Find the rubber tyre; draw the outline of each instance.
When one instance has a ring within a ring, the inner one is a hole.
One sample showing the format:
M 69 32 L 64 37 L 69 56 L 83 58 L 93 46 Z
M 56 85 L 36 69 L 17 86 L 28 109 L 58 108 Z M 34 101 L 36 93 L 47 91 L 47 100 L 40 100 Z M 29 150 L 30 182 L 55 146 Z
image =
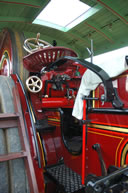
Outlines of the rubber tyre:
M 0 165 L 0 193 L 30 193 L 28 185 L 28 182 L 25 167 L 23 157 L 19 159 L 12 160 L 5 162 L 1 162 Z M 5 154 L 13 152 L 17 152 L 21 151 L 21 147 L 19 135 L 18 128 L 10 128 L 4 129 L 0 129 L 0 154 Z M 0 76 L 0 113 L 14 113 L 14 105 L 13 101 L 12 88 L 14 87 L 14 83 L 12 79 L 10 77 Z

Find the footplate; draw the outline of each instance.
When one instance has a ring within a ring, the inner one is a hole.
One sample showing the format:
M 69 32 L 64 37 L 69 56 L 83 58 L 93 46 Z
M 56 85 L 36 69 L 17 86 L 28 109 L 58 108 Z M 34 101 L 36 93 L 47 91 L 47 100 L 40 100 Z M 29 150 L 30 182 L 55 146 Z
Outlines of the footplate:
M 75 193 L 82 192 L 80 193 L 84 192 L 84 188 L 82 184 L 81 183 L 81 176 L 79 175 L 71 169 L 64 164 L 61 164 L 57 165 L 51 166 L 47 168 L 46 169 L 46 173 L 50 178 L 51 179 L 58 185 L 58 187 L 62 192 L 67 193 Z

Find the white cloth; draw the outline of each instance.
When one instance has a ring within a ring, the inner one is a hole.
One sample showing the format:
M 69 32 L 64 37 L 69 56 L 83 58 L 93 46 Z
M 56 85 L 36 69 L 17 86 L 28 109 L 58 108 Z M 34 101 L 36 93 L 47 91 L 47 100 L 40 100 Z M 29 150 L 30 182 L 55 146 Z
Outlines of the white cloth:
M 82 78 L 81 82 L 77 95 L 73 109 L 72 115 L 78 119 L 81 120 L 83 117 L 83 102 L 82 97 L 84 96 L 88 96 L 90 93 L 90 91 L 95 90 L 97 87 L 102 81 L 99 77 L 98 75 L 97 75 L 93 72 L 88 69 L 87 69 L 84 74 Z M 126 70 L 128 69 L 128 65 L 126 63 L 124 54 L 121 56 L 116 56 L 116 60 L 110 58 L 110 61 L 108 60 L 105 62 L 99 65 L 98 66 L 102 68 L 102 69 L 108 73 L 109 77 L 115 77 L 122 73 Z

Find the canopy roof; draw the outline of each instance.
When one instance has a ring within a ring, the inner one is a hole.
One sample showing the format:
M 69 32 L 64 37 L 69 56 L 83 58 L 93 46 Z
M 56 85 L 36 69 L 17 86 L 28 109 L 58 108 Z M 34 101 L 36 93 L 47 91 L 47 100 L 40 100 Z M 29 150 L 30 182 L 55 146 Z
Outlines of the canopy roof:
M 65 32 L 53 28 L 32 23 L 37 16 L 45 7 L 49 2 L 49 0 L 12 0 L 14 1 L 8 0 L 9 1 L 4 0 L 0 1 L 0 29 L 2 32 L 3 28 L 10 28 L 14 30 L 23 31 L 26 37 L 26 38 L 31 37 L 35 37 L 39 31 L 42 39 L 52 44 L 53 40 L 57 40 L 57 46 L 62 46 L 70 48 L 76 51 L 81 58 L 85 58 L 89 57 L 89 55 L 86 48 L 88 47 L 90 50 L 90 45 L 91 45 L 90 41 L 92 38 L 94 45 L 94 53 L 95 55 L 109 51 L 118 48 L 123 47 L 128 45 L 128 1 L 126 0 L 82 0 L 81 1 L 85 3 L 91 7 L 86 13 L 84 20 L 80 23 L 74 27 Z M 66 15 L 66 9 L 65 12 Z

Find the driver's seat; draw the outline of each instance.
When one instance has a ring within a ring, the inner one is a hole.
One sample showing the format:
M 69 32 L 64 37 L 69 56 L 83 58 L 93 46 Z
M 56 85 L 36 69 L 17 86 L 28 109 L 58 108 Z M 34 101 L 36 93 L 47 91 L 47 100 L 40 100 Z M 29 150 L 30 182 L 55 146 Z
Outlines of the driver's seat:
M 62 57 L 67 56 L 77 57 L 77 54 L 72 50 L 68 48 L 60 47 L 46 47 L 48 48 L 40 49 L 37 51 L 33 52 L 33 53 L 28 55 L 23 58 L 23 63 L 25 68 L 30 72 L 34 72 L 36 73 L 41 71 L 43 67 L 47 67 L 50 64 L 54 62 L 60 58 L 64 58 Z

